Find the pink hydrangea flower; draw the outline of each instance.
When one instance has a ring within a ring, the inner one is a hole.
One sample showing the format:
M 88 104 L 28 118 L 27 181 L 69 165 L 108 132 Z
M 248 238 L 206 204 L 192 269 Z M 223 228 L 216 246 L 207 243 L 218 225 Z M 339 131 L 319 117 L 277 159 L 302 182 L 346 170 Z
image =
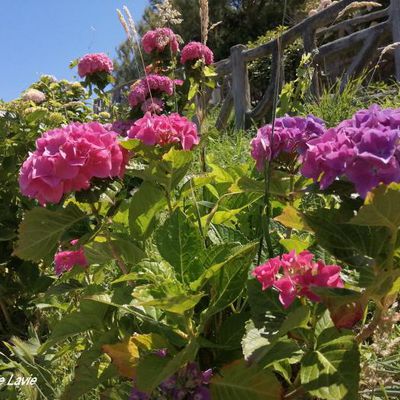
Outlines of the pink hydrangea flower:
M 164 107 L 164 103 L 161 99 L 157 98 L 149 98 L 142 103 L 141 110 L 145 113 L 149 112 L 152 114 L 159 114 L 163 111 Z
M 78 250 L 71 250 L 61 251 L 55 254 L 54 261 L 56 274 L 59 275 L 70 270 L 75 266 L 79 266 L 84 268 L 89 265 L 87 260 L 85 256 L 83 248 L 79 248 Z M 77 244 L 78 240 L 74 240 L 70 242 L 73 247 Z
M 142 45 L 144 50 L 147 54 L 151 54 L 153 52 L 161 53 L 168 47 L 173 54 L 178 53 L 179 47 L 177 37 L 171 29 L 167 28 L 157 28 L 157 29 L 149 31 L 143 36 L 142 41 Z
M 117 143 L 117 133 L 108 130 L 97 122 L 83 124 L 79 123 L 74 123 L 65 127 L 46 132 L 36 142 L 36 149 L 23 164 L 20 171 L 19 182 L 21 192 L 26 196 L 37 199 L 42 206 L 48 203 L 58 203 L 64 194 L 89 188 L 92 177 L 101 178 L 122 177 L 128 160 L 128 152 Z
M 160 75 L 154 74 L 150 74 L 139 81 L 132 85 L 130 95 L 129 93 L 128 99 L 130 106 L 134 108 L 143 103 L 149 97 L 151 92 L 153 97 L 164 93 L 170 96 L 174 93 L 174 81 L 168 77 Z
M 95 73 L 103 72 L 110 73 L 113 71 L 113 63 L 111 59 L 107 55 L 103 53 L 96 53 L 92 54 L 88 54 L 83 57 L 79 60 L 78 67 L 78 73 L 81 78 L 91 75 Z
M 253 274 L 262 285 L 263 290 L 273 287 L 279 291 L 279 299 L 285 308 L 289 307 L 297 297 L 305 297 L 317 303 L 321 299 L 312 290 L 313 287 L 333 287 L 340 288 L 344 286 L 343 282 L 340 276 L 341 271 L 341 267 L 336 265 L 326 265 L 321 261 L 314 262 L 312 253 L 305 251 L 298 254 L 294 251 L 278 257 L 270 259 L 266 263 L 255 268 Z
M 203 44 L 199 42 L 190 42 L 182 49 L 181 58 L 181 64 L 185 64 L 189 61 L 203 60 L 206 65 L 211 65 L 214 61 L 214 55 L 210 48 Z
M 147 112 L 144 117 L 136 121 L 128 133 L 128 137 L 132 139 L 139 139 L 146 145 L 151 146 L 158 145 L 163 146 L 176 143 L 180 144 L 181 148 L 184 150 L 190 150 L 199 143 L 199 139 L 196 125 L 192 122 L 176 113 L 169 115 L 153 115 Z

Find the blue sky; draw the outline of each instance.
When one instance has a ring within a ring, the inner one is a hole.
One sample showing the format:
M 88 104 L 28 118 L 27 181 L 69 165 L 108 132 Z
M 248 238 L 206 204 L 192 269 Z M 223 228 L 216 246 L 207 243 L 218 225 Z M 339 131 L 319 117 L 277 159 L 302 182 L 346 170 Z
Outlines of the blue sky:
M 126 4 L 133 14 L 135 21 L 139 20 L 148 1 L 142 0 L 0 0 L 0 48 L 1 52 L 0 73 L 0 98 L 7 101 L 17 97 L 27 87 L 43 74 L 54 75 L 59 79 L 66 78 L 72 80 L 77 70 L 70 70 L 68 66 L 70 61 L 90 52 L 104 52 L 114 57 L 117 45 L 124 40 L 125 35 L 117 17 L 116 10 Z

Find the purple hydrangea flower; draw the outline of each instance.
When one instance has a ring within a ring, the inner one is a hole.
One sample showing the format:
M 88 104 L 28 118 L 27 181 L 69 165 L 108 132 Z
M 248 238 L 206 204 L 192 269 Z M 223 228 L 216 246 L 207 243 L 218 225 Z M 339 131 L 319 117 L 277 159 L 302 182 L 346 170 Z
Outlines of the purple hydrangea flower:
M 180 400 L 211 400 L 210 392 L 207 386 L 209 384 L 212 377 L 212 370 L 201 371 L 201 370 L 197 363 L 191 362 L 160 384 L 157 388 L 151 395 L 141 392 L 134 387 L 132 390 L 130 400 L 163 400 L 167 399 Z M 167 349 L 161 349 L 153 352 L 161 357 L 165 357 L 167 354 Z
M 388 184 L 392 182 L 400 182 L 400 110 L 387 109 L 383 110 L 376 104 L 365 110 L 360 110 L 350 119 L 344 121 L 337 126 L 318 138 L 308 142 L 301 170 L 302 174 L 320 184 L 321 189 L 325 189 L 337 178 L 344 175 L 353 183 L 361 197 L 365 197 L 369 191 L 381 183 Z
M 274 134 L 271 124 L 263 126 L 259 129 L 256 137 L 251 141 L 252 150 L 251 155 L 256 161 L 257 170 L 263 170 L 266 161 L 277 158 L 282 152 L 287 153 L 294 153 L 303 154 L 307 149 L 306 143 L 310 140 L 317 138 L 325 133 L 325 126 L 323 121 L 311 115 L 305 118 L 299 117 L 292 117 L 288 116 L 276 119 L 275 123 Z

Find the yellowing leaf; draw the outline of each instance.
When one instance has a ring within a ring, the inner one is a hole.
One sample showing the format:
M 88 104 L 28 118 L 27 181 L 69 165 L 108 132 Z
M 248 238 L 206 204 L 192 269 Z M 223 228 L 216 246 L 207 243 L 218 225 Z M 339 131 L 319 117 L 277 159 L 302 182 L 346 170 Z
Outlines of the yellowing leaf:
M 161 336 L 152 333 L 144 335 L 136 334 L 127 339 L 123 342 L 114 344 L 107 344 L 102 346 L 102 351 L 110 356 L 120 375 L 131 379 L 136 376 L 136 370 L 140 357 L 140 352 L 145 351 L 154 350 L 162 348 L 169 348 L 168 343 Z
M 139 350 L 136 344 L 130 339 L 124 342 L 111 345 L 103 345 L 102 350 L 111 357 L 113 363 L 116 367 L 120 375 L 131 379 L 135 377 L 136 373 L 136 368 L 138 363 L 139 357 Z
M 275 218 L 274 219 L 274 220 L 279 222 L 286 227 L 298 230 L 309 230 L 309 229 L 305 223 L 300 212 L 293 207 L 291 206 L 286 206 L 283 211 L 282 214 Z

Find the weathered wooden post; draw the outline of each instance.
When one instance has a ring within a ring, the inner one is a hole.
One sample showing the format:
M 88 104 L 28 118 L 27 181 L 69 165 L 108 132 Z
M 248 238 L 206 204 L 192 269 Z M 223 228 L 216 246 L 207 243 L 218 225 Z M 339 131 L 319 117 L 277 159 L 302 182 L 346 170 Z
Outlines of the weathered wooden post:
M 247 64 L 244 57 L 243 52 L 246 48 L 246 46 L 240 44 L 231 48 L 232 83 L 232 92 L 234 104 L 235 116 L 235 128 L 238 130 L 245 128 L 246 113 L 250 108 L 250 89 Z
M 390 14 L 390 18 L 392 30 L 393 43 L 400 42 L 400 0 L 391 0 Z M 397 81 L 400 82 L 400 46 L 394 49 L 395 68 L 395 72 Z
M 307 28 L 303 34 L 303 38 L 304 50 L 307 53 L 313 53 L 317 49 L 317 45 L 316 32 L 312 25 L 308 28 Z M 320 92 L 318 74 L 318 64 L 314 63 L 314 70 L 311 87 L 311 93 L 318 98 L 320 96 Z

